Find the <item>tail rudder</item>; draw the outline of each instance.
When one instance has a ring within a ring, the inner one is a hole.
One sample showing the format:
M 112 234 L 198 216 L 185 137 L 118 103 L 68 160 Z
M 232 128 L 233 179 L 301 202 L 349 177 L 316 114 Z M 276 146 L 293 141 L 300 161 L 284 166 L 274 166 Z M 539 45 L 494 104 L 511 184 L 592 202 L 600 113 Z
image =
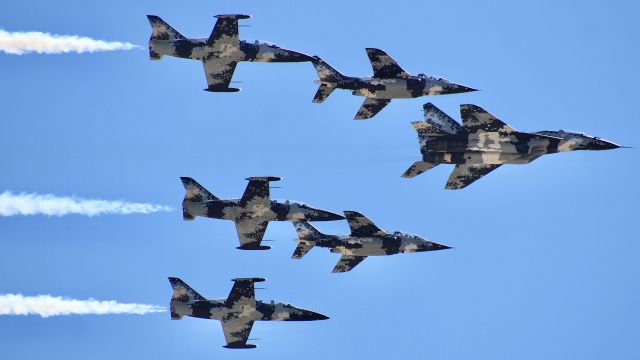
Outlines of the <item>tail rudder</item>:
M 176 302 L 181 303 L 187 303 L 195 301 L 207 300 L 199 294 L 185 283 L 185 282 L 178 278 L 172 277 L 168 277 L 169 281 L 173 289 L 173 292 L 170 304 L 171 320 L 180 320 L 185 315 L 176 311 Z
M 152 28 L 152 32 L 149 41 L 149 52 L 151 60 L 157 60 L 161 59 L 162 55 L 156 52 L 154 48 L 154 41 L 169 40 L 187 39 L 163 20 L 159 17 L 154 15 L 146 15 Z
M 326 236 L 306 221 L 294 221 L 293 223 L 298 235 L 298 239 L 295 240 L 298 244 L 292 255 L 292 259 L 299 259 L 303 257 L 307 253 L 316 245 L 316 241 Z
M 434 134 L 456 134 L 462 131 L 462 126 L 457 122 L 441 110 L 431 103 L 427 103 L 423 105 L 424 121 L 424 125 L 431 125 L 435 129 Z M 414 122 L 414 126 L 420 134 L 420 130 L 415 124 Z M 428 127 L 422 127 L 426 130 Z
M 345 76 L 338 71 L 332 67 L 321 58 L 318 56 L 313 56 L 312 64 L 315 68 L 318 75 L 321 81 L 326 82 L 331 82 L 335 83 L 345 78 Z
M 319 230 L 309 223 L 305 221 L 294 221 L 293 224 L 295 228 L 298 235 L 298 239 L 301 240 L 315 241 L 327 236 L 319 231 Z
M 185 189 L 185 196 L 183 200 L 182 206 L 183 210 L 183 220 L 195 220 L 196 214 L 191 208 L 190 203 L 198 203 L 210 200 L 219 200 L 219 199 L 193 179 L 189 177 L 182 177 L 180 178 Z

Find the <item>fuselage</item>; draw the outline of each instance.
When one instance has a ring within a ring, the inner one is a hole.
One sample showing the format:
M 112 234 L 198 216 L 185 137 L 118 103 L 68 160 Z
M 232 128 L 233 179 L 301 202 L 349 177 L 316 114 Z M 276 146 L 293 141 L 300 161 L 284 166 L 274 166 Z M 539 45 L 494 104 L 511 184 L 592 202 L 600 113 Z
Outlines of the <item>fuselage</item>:
M 402 253 L 410 253 L 444 249 L 449 247 L 439 244 L 433 243 L 414 235 L 396 232 L 385 236 L 358 237 L 335 235 L 328 235 L 325 237 L 314 240 L 306 240 L 298 239 L 297 241 L 304 244 L 329 248 L 331 252 L 345 255 L 362 256 L 380 256 L 397 254 Z
M 481 132 L 469 133 L 464 132 L 456 134 L 436 137 L 421 141 L 421 151 L 425 162 L 436 164 L 442 163 L 449 164 L 526 164 L 542 155 L 547 154 L 579 150 L 597 150 L 615 148 L 616 145 L 603 140 L 582 134 L 562 132 L 547 131 L 536 133 L 519 132 L 503 135 L 498 132 Z
M 291 50 L 279 47 L 273 44 L 257 41 L 253 42 L 239 41 L 239 47 L 228 48 L 222 53 L 216 54 L 216 56 L 225 57 L 229 57 L 236 61 L 259 62 L 297 62 L 310 61 L 311 58 L 305 54 Z M 150 50 L 159 57 L 151 57 L 156 60 L 165 55 L 182 58 L 198 60 L 204 60 L 208 50 L 207 39 L 152 40 L 149 43 Z
M 320 81 L 328 86 L 351 90 L 353 95 L 382 99 L 405 98 L 414 98 L 424 96 L 450 94 L 476 90 L 452 83 L 442 78 L 438 78 L 426 76 L 411 76 L 407 78 L 401 78 L 345 77 L 333 83 L 324 81 Z
M 299 202 L 271 200 L 268 207 L 259 204 L 255 205 L 250 204 L 242 207 L 240 199 L 231 199 L 227 200 L 213 200 L 201 202 L 197 202 L 186 200 L 183 201 L 183 210 L 195 216 L 199 216 L 236 221 L 241 220 L 252 219 L 266 221 L 327 221 L 344 219 L 342 216 L 328 211 L 314 208 Z
M 200 300 L 188 302 L 171 301 L 170 306 L 172 316 L 177 319 L 186 316 L 206 319 L 210 319 L 230 321 L 235 318 L 242 320 L 242 322 L 251 321 L 301 321 L 322 320 L 328 317 L 308 310 L 297 308 L 289 304 L 273 302 L 267 303 L 257 300 L 255 306 L 247 304 L 237 304 L 232 307 L 227 307 L 224 300 Z

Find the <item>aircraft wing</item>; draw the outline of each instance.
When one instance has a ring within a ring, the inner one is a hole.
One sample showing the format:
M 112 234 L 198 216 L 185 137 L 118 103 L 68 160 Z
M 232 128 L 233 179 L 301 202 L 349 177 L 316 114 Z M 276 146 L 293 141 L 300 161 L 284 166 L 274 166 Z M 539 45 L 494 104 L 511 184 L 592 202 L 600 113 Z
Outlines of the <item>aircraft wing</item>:
M 457 164 L 448 179 L 445 188 L 448 189 L 461 189 L 467 186 L 499 167 L 502 164 L 477 165 Z
M 266 280 L 263 278 L 236 278 L 231 280 L 233 280 L 234 284 L 231 290 L 225 303 L 228 308 L 233 308 L 239 306 L 246 306 L 255 308 L 256 304 L 255 295 L 255 291 L 254 282 L 262 282 Z
M 239 44 L 238 23 L 238 19 L 249 18 L 245 15 L 217 15 L 218 19 L 210 36 L 207 42 L 207 50 L 204 57 L 203 62 L 208 84 L 208 91 L 234 92 L 240 90 L 235 88 L 229 88 L 230 82 L 238 61 L 241 57 Z
M 254 250 L 258 250 L 269 249 L 269 247 L 260 245 L 266 231 L 268 225 L 268 221 L 265 221 L 253 219 L 247 219 L 245 220 L 237 220 L 235 223 L 240 245 L 239 249 Z
M 357 212 L 353 211 L 344 211 L 345 217 L 347 218 L 348 224 L 351 230 L 351 236 L 355 237 L 382 236 L 389 234 L 383 230 L 379 228 L 370 220 L 363 215 Z
M 270 208 L 270 194 L 269 181 L 279 181 L 280 177 L 250 177 L 246 188 L 240 201 L 240 205 L 244 207 L 251 206 L 255 207 L 260 206 Z
M 203 63 L 208 86 L 207 91 L 218 92 L 235 92 L 240 90 L 236 88 L 230 88 L 229 85 L 237 64 L 237 62 L 228 57 L 205 56 Z
M 497 118 L 479 106 L 467 104 L 460 106 L 461 117 L 463 122 L 463 128 L 470 133 L 474 133 L 480 130 L 487 132 L 498 132 L 508 134 L 517 132 L 517 130 Z
M 375 48 L 367 48 L 366 51 L 371 63 L 375 78 L 409 78 L 411 75 L 400 67 L 395 60 L 383 51 Z
M 366 97 L 363 103 L 357 113 L 354 119 L 359 120 L 368 119 L 373 117 L 380 111 L 388 104 L 390 103 L 391 99 L 381 99 Z
M 227 320 L 223 319 L 221 322 L 225 338 L 227 345 L 224 347 L 231 348 L 255 348 L 256 346 L 251 344 L 247 344 L 248 338 L 252 328 L 254 321 L 246 321 L 241 318 L 232 318 Z
M 333 273 L 342 272 L 347 272 L 351 270 L 366 258 L 366 256 L 361 256 L 343 255 L 339 260 L 332 271 Z

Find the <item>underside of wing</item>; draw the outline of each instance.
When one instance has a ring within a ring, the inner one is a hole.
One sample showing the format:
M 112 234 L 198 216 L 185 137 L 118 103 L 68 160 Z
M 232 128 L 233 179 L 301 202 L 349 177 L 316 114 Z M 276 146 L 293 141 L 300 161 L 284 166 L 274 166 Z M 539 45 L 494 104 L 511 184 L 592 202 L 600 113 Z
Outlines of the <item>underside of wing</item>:
M 226 348 L 255 348 L 257 345 L 247 344 L 247 343 L 254 321 L 246 321 L 241 318 L 233 318 L 228 320 L 222 320 L 221 322 L 226 342 L 227 342 Z
M 474 133 L 479 131 L 490 132 L 499 132 L 505 134 L 514 133 L 518 131 L 516 130 L 479 106 L 467 104 L 459 106 L 464 129 L 470 133 Z
M 367 48 L 366 51 L 371 63 L 375 78 L 409 78 L 411 75 L 400 67 L 397 62 L 382 50 L 373 48 Z
M 467 186 L 499 167 L 502 164 L 475 165 L 457 164 L 448 179 L 445 188 L 448 189 L 461 189 Z
M 361 256 L 343 255 L 335 266 L 332 272 L 336 273 L 339 272 L 347 272 L 351 270 L 366 258 L 366 256 Z
M 270 249 L 270 247 L 260 245 L 266 231 L 268 225 L 267 221 L 256 220 L 252 219 L 248 219 L 246 220 L 237 220 L 235 223 L 240 245 L 239 249 L 248 250 L 263 250 Z
M 216 92 L 235 92 L 240 90 L 236 88 L 230 88 L 229 85 L 237 64 L 238 62 L 228 57 L 219 57 L 211 56 L 203 60 L 203 63 L 208 86 L 207 91 Z
M 366 217 L 360 213 L 353 211 L 344 211 L 345 216 L 347 219 L 349 226 L 351 230 L 351 236 L 355 237 L 382 236 L 389 234 L 383 230 L 379 228 L 370 220 Z
M 354 119 L 359 120 L 368 119 L 373 117 L 386 106 L 386 105 L 390 103 L 391 99 L 380 99 L 367 97 L 364 101 L 357 113 Z

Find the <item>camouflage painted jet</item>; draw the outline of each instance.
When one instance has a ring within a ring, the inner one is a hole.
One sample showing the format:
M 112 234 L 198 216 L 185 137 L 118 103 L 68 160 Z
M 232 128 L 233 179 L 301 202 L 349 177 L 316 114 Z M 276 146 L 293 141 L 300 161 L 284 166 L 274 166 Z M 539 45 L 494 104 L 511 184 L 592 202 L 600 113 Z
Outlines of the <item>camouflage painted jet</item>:
M 319 57 L 315 56 L 312 62 L 320 78 L 318 90 L 313 100 L 314 103 L 322 103 L 336 88 L 352 90 L 352 94 L 365 97 L 364 102 L 357 113 L 354 119 L 368 119 L 374 116 L 380 111 L 394 98 L 414 98 L 429 95 L 442 95 L 478 91 L 474 89 L 453 83 L 443 78 L 422 74 L 414 76 L 404 70 L 388 55 L 384 51 L 373 48 L 367 48 L 366 51 L 373 69 L 373 77 L 350 77 L 342 74 Z
M 218 20 L 209 38 L 187 39 L 159 17 L 151 15 L 147 16 L 152 27 L 152 32 L 149 42 L 149 51 L 151 60 L 158 60 L 165 55 L 203 61 L 208 87 L 205 91 L 216 92 L 235 92 L 241 89 L 228 87 L 238 62 L 242 61 L 253 62 L 303 62 L 313 60 L 308 55 L 271 44 L 257 41 L 253 42 L 241 41 L 238 34 L 238 19 L 250 19 L 249 15 L 234 14 L 230 15 L 217 15 Z
M 325 320 L 329 318 L 318 313 L 298 308 L 288 304 L 273 302 L 267 303 L 255 300 L 255 292 L 254 283 L 266 281 L 262 278 L 233 278 L 234 284 L 227 299 L 213 300 L 207 300 L 178 278 L 170 277 L 169 280 L 173 289 L 173 294 L 170 304 L 171 320 L 179 320 L 186 316 L 207 319 L 212 319 L 221 321 L 226 343 L 225 348 L 243 349 L 248 348 L 254 348 L 258 346 L 247 343 L 254 321 L 302 321 Z
M 332 253 L 339 253 L 343 255 L 333 269 L 333 273 L 350 271 L 368 256 L 378 256 L 449 249 L 450 247 L 428 241 L 418 236 L 397 231 L 392 234 L 380 229 L 366 217 L 356 211 L 344 211 L 351 231 L 351 235 L 325 235 L 310 224 L 303 221 L 297 221 L 293 222 L 298 234 L 298 239 L 295 240 L 298 244 L 292 256 L 293 259 L 301 259 L 312 247 L 317 246 L 329 248 Z
M 414 163 L 402 176 L 408 178 L 416 176 L 440 164 L 456 164 L 447 182 L 445 189 L 462 189 L 503 164 L 526 164 L 546 154 L 579 150 L 603 150 L 614 149 L 621 146 L 608 141 L 580 133 L 562 131 L 519 132 L 480 107 L 475 105 L 460 105 L 462 126 L 431 103 L 426 103 L 423 108 L 425 120 L 411 123 L 418 132 L 422 160 Z
M 182 205 L 184 220 L 194 220 L 196 216 L 200 216 L 234 221 L 240 242 L 238 249 L 247 250 L 267 250 L 271 247 L 260 245 L 269 221 L 328 221 L 345 219 L 341 215 L 315 208 L 299 202 L 270 200 L 269 181 L 280 181 L 280 177 L 248 177 L 249 182 L 241 199 L 235 199 L 221 200 L 215 196 L 190 177 L 180 177 L 186 192 Z

